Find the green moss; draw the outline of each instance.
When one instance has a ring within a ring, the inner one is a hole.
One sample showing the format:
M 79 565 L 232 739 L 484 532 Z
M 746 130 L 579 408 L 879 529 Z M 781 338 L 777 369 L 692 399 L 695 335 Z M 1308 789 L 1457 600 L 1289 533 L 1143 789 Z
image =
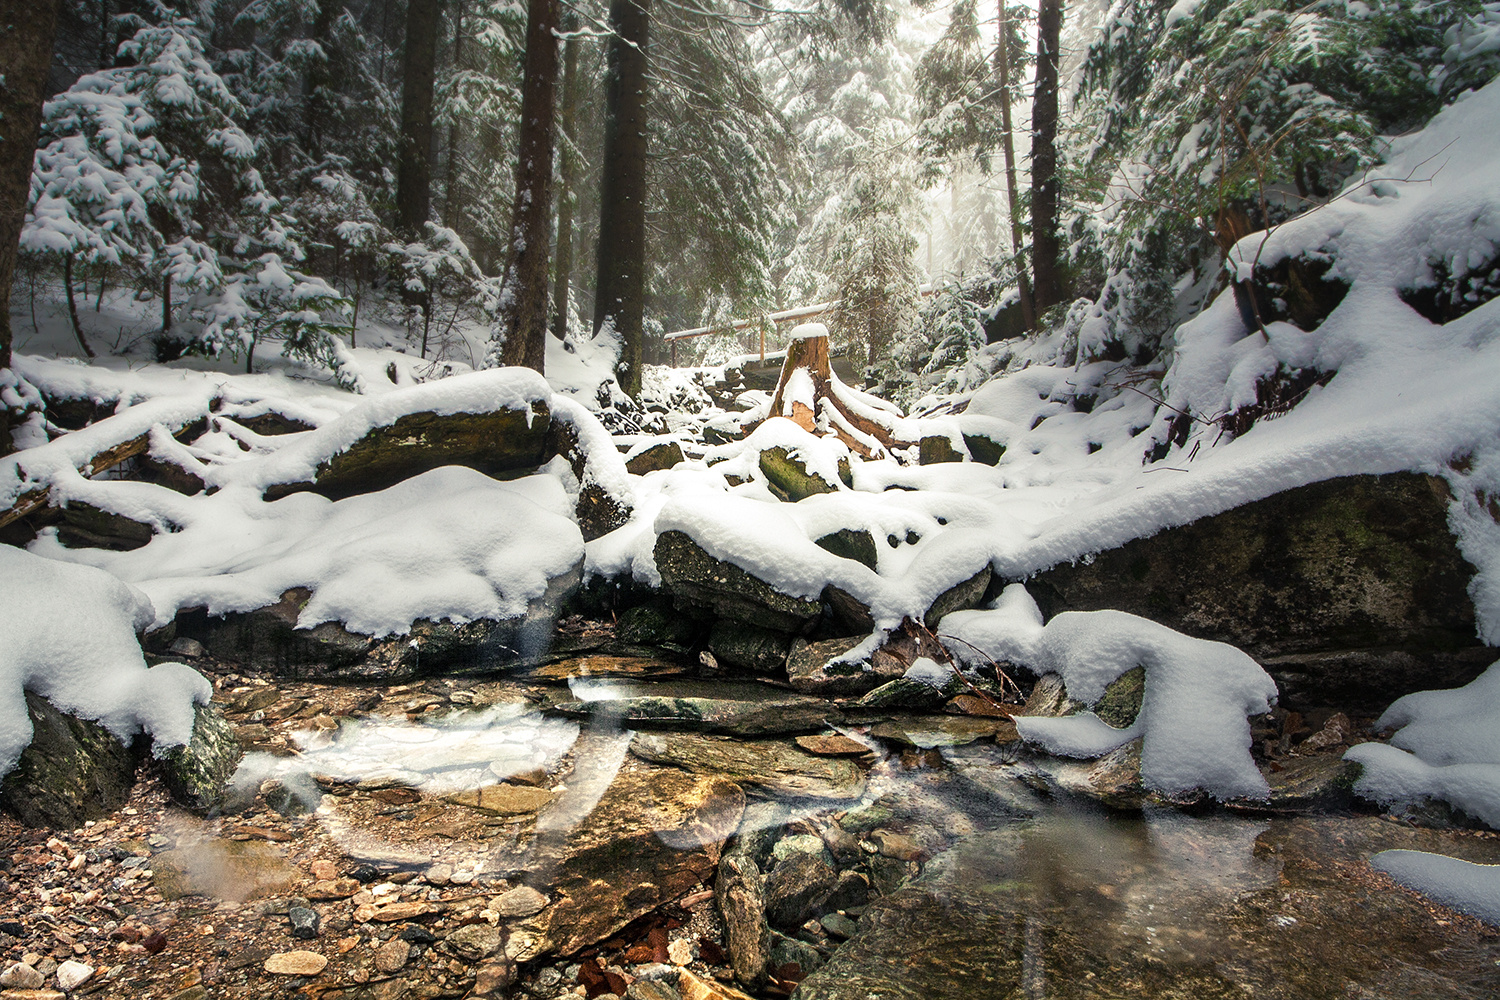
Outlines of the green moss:
M 1117 728 L 1126 728 L 1134 723 L 1142 705 L 1145 688 L 1145 668 L 1138 666 L 1122 675 L 1110 684 L 1103 695 L 1091 708 L 1101 720 Z
M 786 448 L 774 447 L 760 452 L 759 468 L 771 486 L 788 500 L 794 502 L 813 495 L 835 492 L 838 487 L 816 474 L 808 472 L 805 463 L 791 456 Z
M 868 530 L 847 528 L 816 538 L 815 544 L 837 556 L 859 562 L 873 570 L 877 569 L 877 552 L 875 540 Z

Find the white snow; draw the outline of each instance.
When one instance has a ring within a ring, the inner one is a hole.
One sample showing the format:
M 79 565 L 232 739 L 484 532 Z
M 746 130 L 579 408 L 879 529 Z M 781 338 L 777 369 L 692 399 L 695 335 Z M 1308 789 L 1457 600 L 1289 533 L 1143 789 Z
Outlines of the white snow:
M 1466 913 L 1492 924 L 1500 925 L 1500 865 L 1485 865 L 1450 857 L 1412 850 L 1387 850 L 1376 854 L 1369 859 L 1372 867 L 1384 872 L 1403 885 L 1461 912 Z
M 194 670 L 176 662 L 147 667 L 135 633 L 156 617 L 149 600 L 139 591 L 100 570 L 47 560 L 9 546 L 0 545 L 0 666 L 0 776 L 12 769 L 32 737 L 32 727 L 22 691 L 32 691 L 65 712 L 98 721 L 124 742 L 142 730 L 152 735 L 157 753 L 191 740 L 196 705 L 208 703 L 213 687 Z
M 1500 662 L 1469 684 L 1459 689 L 1419 692 L 1399 699 L 1376 721 L 1377 728 L 1400 727 L 1388 745 L 1374 742 L 1355 745 L 1344 757 L 1362 765 L 1363 773 L 1354 786 L 1358 794 L 1386 805 L 1414 804 L 1430 798 L 1444 801 L 1500 829 Z
M 248 611 L 276 603 L 285 590 L 302 586 L 314 591 L 297 624 L 307 628 L 325 621 L 343 622 L 351 631 L 378 636 L 406 632 L 416 619 L 499 620 L 525 615 L 529 602 L 543 596 L 549 580 L 579 564 L 585 553 L 570 501 L 557 477 L 541 475 L 503 483 L 463 467 L 441 467 L 383 490 L 334 502 L 312 493 L 298 493 L 267 504 L 256 490 L 235 486 L 192 501 L 159 487 L 138 483 L 90 484 L 89 500 L 118 498 L 122 487 L 130 487 L 144 499 L 134 514 L 169 509 L 177 530 L 155 536 L 147 546 L 128 552 L 64 548 L 49 534 L 33 542 L 33 550 L 57 560 L 87 561 L 140 588 L 155 603 L 154 627 L 166 625 L 181 608 L 204 607 L 212 614 Z

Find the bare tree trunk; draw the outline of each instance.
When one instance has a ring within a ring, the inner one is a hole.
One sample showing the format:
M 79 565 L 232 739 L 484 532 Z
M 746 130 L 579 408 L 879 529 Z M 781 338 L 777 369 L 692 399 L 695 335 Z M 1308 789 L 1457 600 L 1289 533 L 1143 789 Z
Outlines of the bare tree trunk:
M 82 332 L 77 309 L 73 284 L 73 263 L 71 254 L 64 256 L 64 277 L 69 318 L 74 333 L 81 350 L 86 357 L 95 358 L 95 353 L 87 343 Z
M 397 206 L 398 224 L 407 238 L 419 238 L 430 215 L 434 83 L 436 52 L 441 0 L 409 0 L 406 23 L 406 42 L 403 61 L 402 82 L 401 136 L 397 182 Z
M 162 280 L 162 298 L 163 302 L 162 319 L 162 333 L 164 337 L 170 333 L 172 324 L 172 280 L 170 274 L 165 274 Z
M 569 14 L 563 29 L 569 33 L 564 49 L 561 107 L 561 130 L 559 184 L 557 199 L 557 217 L 552 332 L 558 339 L 565 339 L 567 333 L 569 291 L 572 267 L 573 213 L 577 175 L 575 120 L 577 100 L 577 68 L 579 40 L 571 35 L 578 27 L 577 15 Z
M 1026 329 L 1034 329 L 1036 325 L 1035 311 L 1029 277 L 1022 254 L 1023 244 L 1013 138 L 1012 110 L 1013 96 L 1011 84 L 1010 51 L 1011 31 L 1007 0 L 998 0 L 999 28 L 999 41 L 996 53 L 996 69 L 998 96 L 1001 108 L 1008 209 L 1013 253 L 1016 261 L 1020 305 L 1023 323 Z
M 622 390 L 634 397 L 640 392 L 645 282 L 645 251 L 647 42 L 650 0 L 611 0 L 610 23 L 614 33 L 609 44 L 606 83 L 606 115 L 594 323 L 595 334 L 609 322 L 618 333 L 623 344 L 616 377 Z
M 514 203 L 504 287 L 509 294 L 503 305 L 498 329 L 504 338 L 500 359 L 502 364 L 544 371 L 547 328 L 552 165 L 555 136 L 555 102 L 558 68 L 557 38 L 558 0 L 529 0 L 525 69 Z
M 1032 235 L 1035 308 L 1038 314 L 1062 300 L 1061 245 L 1059 234 L 1059 193 L 1056 144 L 1059 113 L 1059 81 L 1060 35 L 1063 13 L 1061 0 L 1039 0 L 1037 63 L 1033 104 L 1032 183 Z
M 458 191 L 458 172 L 457 165 L 458 133 L 456 121 L 450 120 L 446 142 L 445 173 L 443 208 L 443 224 L 450 229 L 458 229 L 458 208 L 462 201 Z M 453 74 L 457 74 L 462 71 L 463 31 L 465 8 L 462 0 L 457 1 L 454 12 Z
M 29 185 L 60 0 L 0 0 L 0 105 L 0 368 L 9 368 L 11 361 L 10 292 L 29 195 Z M 9 449 L 8 419 L 0 440 L 0 454 Z

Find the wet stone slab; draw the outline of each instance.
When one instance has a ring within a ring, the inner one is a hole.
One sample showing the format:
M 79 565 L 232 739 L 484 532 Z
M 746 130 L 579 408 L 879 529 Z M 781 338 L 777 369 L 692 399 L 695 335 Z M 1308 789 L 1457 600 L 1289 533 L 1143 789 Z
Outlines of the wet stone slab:
M 631 744 L 631 753 L 641 759 L 682 768 L 698 774 L 720 774 L 765 797 L 797 799 L 850 800 L 859 798 L 865 791 L 865 777 L 859 765 L 849 759 L 821 757 L 805 753 L 788 743 L 774 740 L 741 740 L 710 735 L 681 733 L 638 733 Z
M 727 682 L 675 681 L 643 684 L 620 681 L 574 681 L 573 690 L 581 698 L 556 705 L 555 712 L 574 717 L 616 721 L 631 728 L 654 727 L 749 736 L 815 732 L 842 716 L 828 702 L 753 683 Z

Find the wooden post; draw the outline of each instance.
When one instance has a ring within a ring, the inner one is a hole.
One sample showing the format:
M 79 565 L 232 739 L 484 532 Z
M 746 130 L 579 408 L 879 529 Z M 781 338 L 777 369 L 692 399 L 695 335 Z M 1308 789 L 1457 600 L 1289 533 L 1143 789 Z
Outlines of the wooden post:
M 766 351 L 766 337 L 765 324 L 763 320 L 760 326 L 760 361 L 764 363 Z
M 678 367 L 678 362 L 677 353 L 678 355 L 677 341 L 673 340 L 670 345 L 671 359 L 670 358 L 671 367 L 675 368 Z

